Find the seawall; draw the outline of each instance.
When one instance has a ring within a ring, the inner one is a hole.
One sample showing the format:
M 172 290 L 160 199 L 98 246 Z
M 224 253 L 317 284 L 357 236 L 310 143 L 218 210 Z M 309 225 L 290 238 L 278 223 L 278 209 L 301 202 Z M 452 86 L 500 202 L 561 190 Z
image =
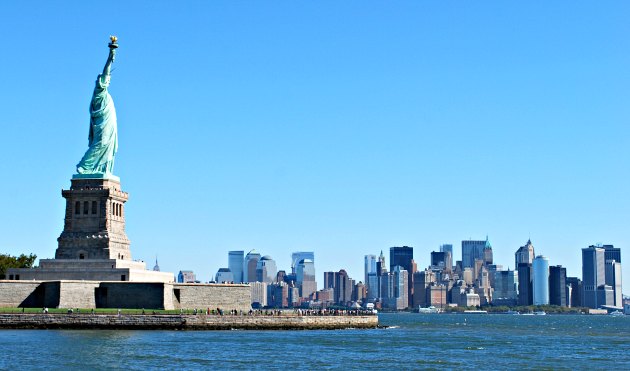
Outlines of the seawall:
M 79 314 L 19 314 L 0 314 L 0 329 L 144 329 L 167 330 L 229 330 L 233 329 L 248 330 L 297 330 L 320 329 L 371 328 L 378 327 L 378 316 L 374 315 L 360 316 L 345 315 L 335 316 L 308 316 L 286 315 L 276 316 L 254 315 L 227 315 L 223 316 L 215 315 L 125 315 Z

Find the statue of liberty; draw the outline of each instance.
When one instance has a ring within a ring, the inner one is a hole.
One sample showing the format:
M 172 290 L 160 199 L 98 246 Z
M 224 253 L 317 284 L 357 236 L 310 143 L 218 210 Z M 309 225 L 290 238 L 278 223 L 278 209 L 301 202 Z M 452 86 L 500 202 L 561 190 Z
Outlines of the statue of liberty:
M 89 147 L 81 160 L 77 166 L 78 177 L 94 175 L 99 177 L 104 177 L 113 176 L 114 159 L 118 148 L 117 125 L 117 121 L 115 109 L 113 101 L 108 91 L 110 80 L 111 66 L 114 61 L 116 49 L 118 46 L 116 36 L 110 36 L 111 41 L 108 46 L 110 50 L 108 58 L 102 73 L 98 75 L 95 86 L 90 105 L 90 110 Z

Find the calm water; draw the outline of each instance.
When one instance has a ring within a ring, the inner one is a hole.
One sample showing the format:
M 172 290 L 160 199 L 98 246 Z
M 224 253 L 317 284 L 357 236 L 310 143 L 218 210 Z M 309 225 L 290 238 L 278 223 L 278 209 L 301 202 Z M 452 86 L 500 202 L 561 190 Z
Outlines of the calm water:
M 369 330 L 307 331 L 232 331 L 208 332 L 178 331 L 0 330 L 1 355 L 0 369 L 104 369 L 119 368 L 143 370 L 148 369 L 341 369 L 370 369 L 399 367 L 403 369 L 474 367 L 488 369 L 526 368 L 565 369 L 630 369 L 630 317 L 561 315 L 533 316 L 493 315 L 428 315 L 405 313 L 380 315 L 380 322 L 394 328 Z

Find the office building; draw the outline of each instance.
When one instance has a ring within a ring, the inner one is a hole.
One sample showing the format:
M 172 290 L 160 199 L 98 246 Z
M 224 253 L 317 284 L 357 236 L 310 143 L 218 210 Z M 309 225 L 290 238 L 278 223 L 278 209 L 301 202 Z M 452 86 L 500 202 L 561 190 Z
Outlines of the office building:
M 485 241 L 473 241 L 475 240 L 462 241 L 462 264 L 463 268 L 474 268 L 475 264 L 475 260 L 481 260 L 485 265 L 487 257 L 490 261 L 489 264 L 492 264 L 492 248 L 488 238 L 488 236 Z
M 215 276 L 215 282 L 218 283 L 229 283 L 234 281 L 233 273 L 231 272 L 229 268 L 220 268 L 217 272 Z
M 562 306 L 568 306 L 567 298 L 570 296 L 567 293 L 567 289 L 566 268 L 559 265 L 549 267 L 549 304 L 553 305 Z
M 452 258 L 453 254 L 453 245 L 451 244 L 442 244 L 439 249 L 440 252 L 450 252 Z
M 277 274 L 277 269 L 276 262 L 269 255 L 265 255 L 257 262 L 256 271 L 256 281 L 261 282 L 271 283 L 275 282 Z
M 307 259 L 314 263 L 315 261 L 314 256 L 314 252 L 293 252 L 291 258 L 291 264 L 292 274 L 296 274 L 297 266 L 298 265 L 300 261 Z
M 374 255 L 369 254 L 371 255 L 365 255 L 364 260 L 364 282 L 367 286 L 368 280 L 368 275 L 371 273 L 376 273 L 377 269 L 376 264 L 377 266 L 377 257 Z
M 601 305 L 606 305 L 605 302 L 598 301 L 598 297 L 597 290 L 599 286 L 605 285 L 605 252 L 603 248 L 595 246 L 590 246 L 587 248 L 582 248 L 582 300 L 585 307 L 598 309 Z
M 265 282 L 250 282 L 251 296 L 252 308 L 261 308 L 267 306 L 267 288 L 268 284 Z
M 518 275 L 517 271 L 511 270 L 496 270 L 494 273 L 494 288 L 493 303 L 496 305 L 500 305 L 513 306 L 517 305 L 518 299 Z
M 431 265 L 432 269 L 451 271 L 452 267 L 452 260 L 450 252 L 437 252 L 433 251 L 431 254 Z
M 381 250 L 380 254 L 378 258 L 377 265 L 377 275 L 380 276 L 384 273 L 387 272 L 387 269 L 385 257 L 382 250 Z
M 179 272 L 177 280 L 178 283 L 195 283 L 196 281 L 196 276 L 194 272 L 190 270 L 183 270 Z
M 367 297 L 368 301 L 372 302 L 380 298 L 380 278 L 375 271 L 374 273 L 369 273 L 366 287 L 367 291 Z
M 549 260 L 544 256 L 540 255 L 535 258 L 532 266 L 533 268 L 533 305 L 549 305 Z
M 575 277 L 567 277 L 566 282 L 567 280 L 567 286 L 570 287 L 570 295 L 568 295 L 570 300 L 567 300 L 567 305 L 571 307 L 579 307 L 583 306 L 582 301 L 582 282 L 579 278 Z
M 533 244 L 529 239 L 526 244 L 518 249 L 515 254 L 515 270 L 521 263 L 528 264 L 532 264 L 535 257 L 535 253 Z
M 605 284 L 611 287 L 613 291 L 613 300 L 612 305 L 616 307 L 623 307 L 622 299 L 621 270 L 621 263 L 614 260 L 605 260 Z
M 427 289 L 431 284 L 436 282 L 435 273 L 430 270 L 426 269 L 423 271 L 415 272 L 413 281 L 414 289 L 414 293 L 412 303 L 413 308 L 424 307 L 428 307 Z
M 415 271 L 415 263 L 413 259 L 413 247 L 405 246 L 400 247 L 390 247 L 390 272 L 397 266 L 399 266 L 406 271 L 408 275 L 412 275 Z M 407 285 L 407 294 L 405 297 L 409 300 L 407 304 L 409 306 L 413 305 L 412 304 L 411 300 L 413 296 L 412 276 L 410 279 L 408 276 Z
M 232 272 L 233 276 L 233 280 L 235 283 L 239 283 L 243 282 L 243 277 L 244 255 L 244 251 L 229 251 L 228 256 L 228 269 Z
M 332 288 L 333 290 L 334 303 L 341 305 L 347 305 L 351 302 L 354 284 L 352 279 L 348 275 L 346 271 L 342 269 L 338 272 L 324 272 L 324 289 Z
M 296 284 L 300 291 L 300 296 L 303 298 L 308 298 L 317 291 L 317 287 L 315 271 L 314 262 L 309 259 L 302 259 L 297 263 L 296 272 Z
M 397 310 L 407 309 L 409 301 L 407 296 L 408 294 L 408 273 L 402 266 L 394 266 L 392 272 L 386 273 L 382 276 L 381 286 L 382 302 L 385 307 L 390 309 Z
M 605 260 L 614 260 L 619 263 L 621 263 L 621 249 L 619 248 L 615 248 L 614 245 L 605 245 L 601 246 L 604 250 Z
M 248 282 L 256 282 L 256 269 L 259 259 L 260 261 L 261 256 L 256 250 L 252 250 L 244 257 L 243 270 L 243 282 L 247 283 Z
M 533 304 L 533 294 L 532 281 L 533 277 L 532 268 L 532 264 L 524 263 L 519 263 L 517 268 L 518 280 L 518 306 L 527 306 Z
M 276 282 L 278 283 L 269 284 L 267 287 L 267 306 L 274 308 L 287 308 L 289 305 L 288 297 L 289 299 L 289 287 L 287 283 L 283 282 Z

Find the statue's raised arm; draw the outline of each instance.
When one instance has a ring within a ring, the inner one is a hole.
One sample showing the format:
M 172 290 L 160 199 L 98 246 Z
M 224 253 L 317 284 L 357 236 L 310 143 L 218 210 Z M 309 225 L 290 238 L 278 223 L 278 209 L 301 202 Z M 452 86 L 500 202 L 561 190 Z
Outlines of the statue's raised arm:
M 117 137 L 117 119 L 113 101 L 108 91 L 108 87 L 110 82 L 111 68 L 111 64 L 114 62 L 116 50 L 118 47 L 116 36 L 110 36 L 111 41 L 108 45 L 110 52 L 102 73 L 98 76 L 90 105 L 90 111 L 89 146 L 83 157 L 77 166 L 77 173 L 83 177 L 94 177 L 105 178 L 113 176 L 114 158 L 118 148 Z
M 107 61 L 103 70 L 103 75 L 110 75 L 111 71 L 111 64 L 114 62 L 115 58 L 116 49 L 118 48 L 117 40 L 117 36 L 110 36 L 111 41 L 108 45 L 109 49 L 110 47 L 110 52 Z

